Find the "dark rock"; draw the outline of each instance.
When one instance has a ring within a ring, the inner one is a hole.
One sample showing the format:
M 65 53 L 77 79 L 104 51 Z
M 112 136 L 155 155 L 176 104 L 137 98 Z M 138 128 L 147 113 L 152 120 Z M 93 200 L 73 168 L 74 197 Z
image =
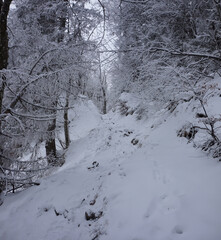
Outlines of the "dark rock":
M 131 143 L 134 145 L 138 144 L 139 140 L 134 138 L 135 139 L 132 139 Z
M 207 115 L 206 115 L 202 113 L 197 113 L 196 116 L 196 118 L 207 118 Z
M 86 212 L 85 213 L 85 218 L 87 221 L 99 219 L 103 214 L 103 211 L 101 211 L 96 214 L 94 212 L 90 211 Z

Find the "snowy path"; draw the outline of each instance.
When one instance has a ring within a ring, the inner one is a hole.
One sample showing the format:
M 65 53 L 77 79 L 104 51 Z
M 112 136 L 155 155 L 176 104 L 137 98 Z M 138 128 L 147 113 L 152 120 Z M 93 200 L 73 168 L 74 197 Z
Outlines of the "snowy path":
M 25 191 L 9 197 L 4 205 L 0 207 L 0 240 L 7 240 L 96 240 L 174 240 L 178 239 L 189 240 L 221 240 L 221 234 L 221 195 L 220 191 L 221 167 L 214 159 L 209 159 L 201 152 L 186 144 L 186 140 L 176 138 L 177 123 L 181 119 L 170 117 L 159 126 L 151 128 L 153 121 L 145 122 L 135 121 L 132 116 L 122 117 L 111 113 L 103 117 L 97 116 L 94 120 L 93 129 L 82 137 L 74 141 L 67 155 L 67 161 L 65 165 L 51 176 L 44 179 L 39 187 L 33 187 Z M 85 122 L 81 121 L 82 127 Z
M 197 240 L 210 239 L 217 240 L 221 239 L 221 221 L 219 217 L 221 213 L 221 209 L 218 204 L 221 199 L 221 195 L 218 189 L 220 166 L 214 161 L 207 159 L 204 154 L 194 149 L 190 145 L 186 145 L 185 139 L 177 139 L 174 126 L 176 119 L 172 119 L 165 123 L 150 133 L 145 142 L 143 142 L 142 148 L 136 150 L 122 165 L 127 176 L 123 182 L 117 181 L 115 189 L 111 189 L 111 194 L 115 191 L 120 193 L 116 200 L 112 201 L 107 216 L 111 219 L 106 236 L 100 239 L 156 239 L 160 240 L 167 239 L 190 239 Z M 111 179 L 108 185 L 112 183 L 114 179 Z

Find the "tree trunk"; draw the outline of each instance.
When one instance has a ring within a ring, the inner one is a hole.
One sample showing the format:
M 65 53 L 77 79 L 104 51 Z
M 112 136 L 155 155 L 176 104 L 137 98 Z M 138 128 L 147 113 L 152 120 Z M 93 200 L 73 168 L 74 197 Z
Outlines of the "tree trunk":
M 47 130 L 48 138 L 46 141 L 45 145 L 46 153 L 47 160 L 49 165 L 56 165 L 56 156 L 57 158 L 56 149 L 55 133 L 56 125 L 56 119 L 54 119 L 49 125 Z
M 0 70 L 5 69 L 7 68 L 8 62 L 8 42 L 7 23 L 7 18 L 9 11 L 10 5 L 12 1 L 13 0 L 4 0 L 4 2 L 1 0 L 0 1 Z
M 56 128 L 56 116 L 55 117 L 51 122 L 50 120 L 47 130 L 47 137 L 45 145 L 46 153 L 47 160 L 49 165 L 53 165 L 51 166 L 57 165 L 57 159 L 56 142 L 55 134 Z M 57 115 L 56 114 L 57 110 L 56 111 L 57 105 L 57 101 L 52 104 L 52 105 L 54 108 L 54 110 L 50 113 L 55 115 Z
M 2 114 L 3 108 L 2 110 L 3 104 L 4 93 L 5 87 L 5 77 L 2 75 L 0 75 L 1 76 L 1 80 L 0 81 L 1 81 L 0 92 L 0 116 Z M 1 124 L 2 126 L 1 122 L 1 118 L 0 121 L 0 134 L 1 132 Z M 0 70 L 2 70 L 1 68 Z
M 4 1 L 0 0 L 0 70 L 6 69 L 8 64 L 8 42 L 7 23 L 7 18 L 9 11 L 10 5 L 12 1 L 13 0 L 6 0 Z M 5 86 L 6 82 L 6 78 L 4 74 L 0 74 L 0 79 L 1 77 L 0 83 L 1 81 L 0 88 L 0 114 L 2 113 L 2 109 L 4 94 Z M 0 132 L 1 130 L 1 120 L 0 122 Z
M 66 101 L 64 113 L 64 126 L 65 142 L 65 148 L 67 149 L 69 147 L 70 143 L 69 130 L 69 125 L 68 127 L 69 123 L 68 115 L 69 101 L 69 94 L 67 91 L 66 96 Z
M 3 0 L 5 1 L 0 0 L 0 71 L 7 68 L 8 64 L 8 42 L 7 23 L 7 19 L 11 2 L 13 1 L 11 0 Z M 0 115 L 2 114 L 3 108 L 3 104 L 4 94 L 6 82 L 6 76 L 2 73 L 0 73 Z M 1 192 L 5 189 L 5 185 L 0 183 L 0 196 L 1 194 Z M 0 156 L 0 167 L 3 163 L 3 160 Z M 0 135 L 1 133 L 1 127 L 2 129 L 1 118 L 0 120 Z M 1 200 L 1 196 L 0 197 L 0 205 L 2 204 L 3 200 Z M 3 150 L 1 146 L 0 148 L 0 152 L 4 151 Z
M 107 112 L 107 105 L 106 92 L 104 87 L 102 86 L 103 100 L 103 114 L 106 114 Z

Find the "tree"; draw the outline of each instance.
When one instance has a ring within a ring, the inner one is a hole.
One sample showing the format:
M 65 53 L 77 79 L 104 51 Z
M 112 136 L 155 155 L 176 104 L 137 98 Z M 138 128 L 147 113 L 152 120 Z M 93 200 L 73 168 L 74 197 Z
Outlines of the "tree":
M 181 71 L 185 68 L 191 81 L 192 75 L 202 78 L 219 69 L 220 53 L 220 1 L 202 1 L 196 0 L 192 1 L 186 0 L 164 1 L 143 1 L 135 0 L 133 1 L 123 0 L 114 2 L 113 7 L 116 15 L 116 6 L 120 6 L 117 17 L 113 17 L 117 28 L 117 32 L 119 51 L 119 62 L 122 75 L 119 77 L 126 79 L 125 84 L 125 91 L 138 82 L 142 84 L 146 83 L 151 84 L 155 81 L 151 72 L 155 68 L 159 79 L 159 75 L 164 75 L 164 80 L 166 71 L 170 79 L 172 73 L 169 69 L 176 68 L 173 74 L 175 75 L 176 70 Z
M 7 19 L 9 12 L 10 5 L 12 1 L 13 0 L 1 0 L 0 3 L 0 71 L 7 68 L 8 64 L 8 38 L 7 23 Z M 4 95 L 4 92 L 6 81 L 5 75 L 1 73 L 0 77 L 1 81 L 0 90 L 0 115 L 2 112 L 2 107 Z M 1 130 L 1 120 L 0 122 L 0 132 Z
M 1 189 L 8 189 L 5 191 L 15 191 L 36 183 L 33 179 L 37 179 L 48 167 L 60 164 L 60 160 L 61 152 L 58 153 L 56 147 L 60 138 L 59 129 L 64 128 L 65 144 L 60 141 L 62 147 L 66 149 L 70 145 L 68 112 L 79 93 L 85 94 L 92 58 L 88 57 L 94 51 L 96 46 L 94 42 L 89 39 L 97 24 L 100 20 L 100 16 L 95 9 L 90 9 L 86 7 L 86 1 L 39 1 L 27 0 L 25 1 L 16 1 L 16 7 L 8 22 L 10 29 L 8 69 L 0 71 L 7 80 L 7 85 L 4 85 L 3 108 L 0 114 L 2 127 L 1 138 L 1 148 L 0 181 Z M 45 143 L 46 158 L 39 157 L 38 150 Z M 30 158 L 26 161 L 23 160 L 24 154 Z
M 5 89 L 6 81 L 6 77 L 2 71 L 2 70 L 7 68 L 8 64 L 8 40 L 7 23 L 7 19 L 9 12 L 10 5 L 12 1 L 13 0 L 0 0 L 0 145 L 2 142 L 2 119 L 1 114 L 3 110 L 3 101 Z M 0 183 L 0 195 L 4 188 L 4 185 Z M 0 168 L 3 163 L 3 159 L 2 158 L 0 154 L 0 156 Z M 2 154 L 2 150 L 0 146 L 0 153 L 1 155 Z M 1 204 L 1 198 L 0 200 L 0 206 Z
M 18 17 L 26 33 L 28 33 L 31 37 L 36 33 L 32 31 L 33 26 L 35 26 L 37 30 L 35 40 L 29 48 L 33 51 L 28 55 L 35 58 L 35 54 L 39 55 L 38 50 L 42 51 L 42 54 L 31 69 L 30 73 L 33 75 L 43 73 L 45 74 L 44 79 L 50 78 L 50 74 L 53 72 L 57 72 L 54 80 L 60 83 L 54 85 L 58 87 L 57 91 L 48 92 L 49 96 L 53 95 L 53 97 L 47 97 L 47 108 L 44 103 L 45 108 L 45 114 L 52 115 L 57 115 L 59 100 L 66 91 L 66 102 L 63 107 L 64 109 L 64 123 L 66 142 L 66 147 L 68 146 L 70 141 L 68 138 L 68 113 L 70 92 L 71 86 L 67 86 L 74 82 L 78 82 L 78 88 L 83 88 L 84 75 L 82 69 L 70 71 L 71 66 L 75 66 L 78 65 L 78 68 L 82 68 L 83 54 L 84 48 L 87 48 L 87 44 L 84 39 L 83 34 L 90 29 L 92 24 L 89 23 L 89 19 L 94 13 L 92 10 L 88 11 L 85 8 L 85 2 L 76 1 L 71 4 L 66 1 L 37 1 L 28 0 L 25 6 L 22 4 L 18 9 Z M 50 159 L 57 159 L 56 150 L 56 119 L 54 119 L 48 122 L 48 128 L 46 131 L 48 134 L 45 147 L 49 162 L 54 163 Z M 63 84 L 63 91 L 60 90 L 61 81 Z M 68 78 L 67 82 L 62 76 L 62 75 Z M 64 69 L 68 69 L 64 75 Z M 67 73 L 72 73 L 68 77 Z M 51 84 L 51 80 L 47 80 L 50 84 Z M 35 41 L 39 38 L 39 42 Z M 54 102 L 50 102 L 52 98 Z M 75 73 L 75 76 L 70 76 Z M 48 91 L 51 88 L 47 87 Z

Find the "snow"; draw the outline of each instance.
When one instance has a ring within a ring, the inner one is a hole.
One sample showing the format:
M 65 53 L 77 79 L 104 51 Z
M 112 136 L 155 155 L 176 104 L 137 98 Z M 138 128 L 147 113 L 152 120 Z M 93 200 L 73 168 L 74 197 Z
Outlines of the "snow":
M 163 111 L 151 114 L 147 120 L 137 121 L 135 115 L 121 116 L 117 111 L 101 116 L 92 102 L 84 101 L 75 106 L 71 119 L 71 135 L 72 143 L 66 155 L 66 163 L 51 175 L 41 180 L 41 185 L 32 187 L 22 192 L 7 196 L 4 203 L 0 208 L 0 240 L 37 240 L 41 239 L 52 240 L 90 240 L 94 239 L 105 240 L 201 240 L 221 240 L 221 210 L 220 206 L 221 198 L 220 186 L 221 178 L 221 165 L 216 160 L 211 158 L 199 149 L 193 148 L 193 144 L 187 144 L 186 138 L 177 138 L 177 132 L 186 122 L 191 120 L 191 115 L 188 109 L 188 103 L 181 104 L 173 114 Z M 95 212 L 96 219 L 86 221 L 85 213 Z M 133 107 L 137 104 L 133 103 Z

